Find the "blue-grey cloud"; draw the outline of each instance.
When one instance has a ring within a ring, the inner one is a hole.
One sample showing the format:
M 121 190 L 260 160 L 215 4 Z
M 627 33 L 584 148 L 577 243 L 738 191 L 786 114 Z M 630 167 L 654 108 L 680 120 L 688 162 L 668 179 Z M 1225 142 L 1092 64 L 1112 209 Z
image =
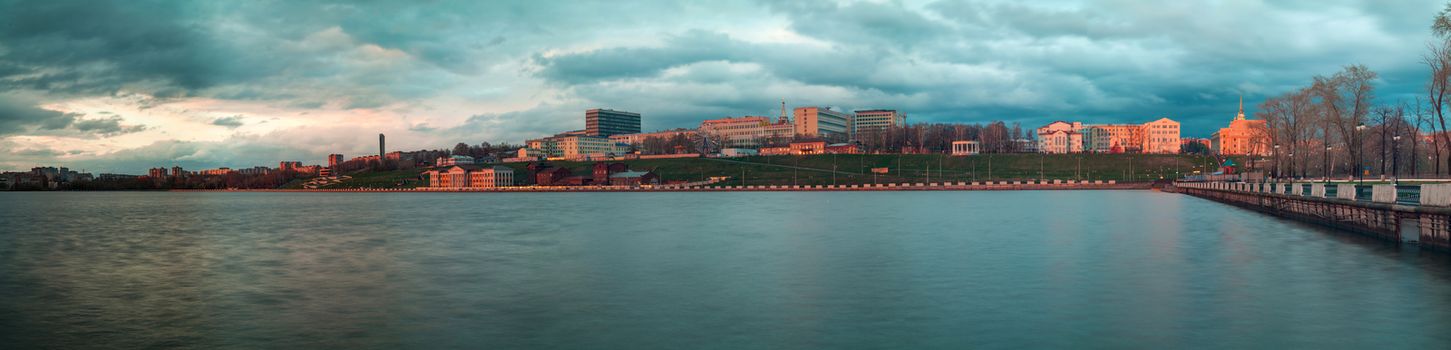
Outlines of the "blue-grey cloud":
M 235 115 L 231 116 L 228 116 L 216 118 L 212 122 L 213 125 L 222 126 L 233 129 L 241 126 L 245 124 L 241 115 Z

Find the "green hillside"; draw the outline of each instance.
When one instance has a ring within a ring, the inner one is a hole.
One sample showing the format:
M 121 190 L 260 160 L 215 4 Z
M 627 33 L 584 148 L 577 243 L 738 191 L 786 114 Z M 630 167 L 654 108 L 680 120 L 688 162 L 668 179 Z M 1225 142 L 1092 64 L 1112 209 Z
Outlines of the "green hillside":
M 1213 171 L 1218 167 L 1213 157 L 1192 155 L 1096 154 L 1052 155 L 1028 154 L 995 154 L 963 157 L 940 155 L 823 155 L 801 156 L 759 156 L 727 159 L 693 158 L 631 160 L 619 161 L 636 170 L 654 170 L 666 180 L 698 181 L 717 176 L 731 177 L 724 185 L 810 185 L 961 181 L 1050 179 L 1081 180 L 1150 181 L 1162 178 L 1173 178 L 1197 171 Z M 364 172 L 347 174 L 353 178 L 322 188 L 377 188 L 425 186 L 427 181 L 419 180 L 419 174 L 427 169 L 412 169 L 380 172 Z M 576 175 L 590 175 L 593 162 L 549 162 L 555 166 L 568 168 Z M 501 164 L 515 169 L 516 174 L 527 175 L 527 162 Z M 888 174 L 873 175 L 871 168 L 888 168 Z M 518 176 L 521 184 L 533 183 L 529 176 Z

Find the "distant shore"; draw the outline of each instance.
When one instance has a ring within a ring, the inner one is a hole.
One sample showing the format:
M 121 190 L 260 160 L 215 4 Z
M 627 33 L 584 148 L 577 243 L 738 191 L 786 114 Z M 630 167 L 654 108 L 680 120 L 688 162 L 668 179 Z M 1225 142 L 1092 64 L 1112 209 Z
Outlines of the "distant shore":
M 808 192 L 893 191 L 994 191 L 1017 190 L 1139 190 L 1152 188 L 1152 182 L 1119 183 L 1115 181 L 1082 181 L 1049 180 L 1045 181 L 1008 181 L 929 183 L 906 183 L 855 185 L 759 185 L 737 186 L 686 186 L 664 185 L 635 187 L 619 186 L 521 186 L 486 188 L 363 188 L 341 189 L 174 189 L 173 192 L 396 192 L 419 193 L 460 192 Z

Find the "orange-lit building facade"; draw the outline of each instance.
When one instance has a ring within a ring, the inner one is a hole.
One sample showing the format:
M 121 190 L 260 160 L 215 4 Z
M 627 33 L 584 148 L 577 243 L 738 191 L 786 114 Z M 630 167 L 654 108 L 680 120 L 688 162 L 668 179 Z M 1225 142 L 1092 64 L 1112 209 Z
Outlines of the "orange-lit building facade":
M 1247 120 L 1243 111 L 1243 103 L 1241 99 L 1239 111 L 1228 127 L 1221 129 L 1211 136 L 1211 149 L 1215 152 L 1222 155 L 1245 155 L 1268 156 L 1270 152 L 1270 144 L 1267 132 L 1267 128 L 1264 120 Z
M 1143 129 L 1142 152 L 1147 153 L 1175 154 L 1180 152 L 1181 141 L 1180 123 L 1167 118 L 1160 118 L 1160 119 L 1143 124 L 1142 129 Z
M 1085 137 L 1084 151 L 1095 153 L 1141 153 L 1144 136 L 1142 125 L 1132 124 L 1103 124 L 1101 125 L 1090 125 L 1083 128 Z
M 853 114 L 835 111 L 825 107 L 800 107 L 794 109 L 795 131 L 799 135 L 807 137 L 817 137 L 843 141 L 848 140 L 852 137 L 853 121 Z
M 484 167 L 469 165 L 456 165 L 447 168 L 430 170 L 425 173 L 429 178 L 429 188 L 487 188 L 513 186 L 515 182 L 513 168 L 500 166 Z
M 809 141 L 807 142 L 794 142 L 789 145 L 790 153 L 796 155 L 804 155 L 825 154 L 827 145 L 825 141 Z
M 752 148 L 762 146 L 766 137 L 766 128 L 770 123 L 769 118 L 760 116 L 746 116 L 737 118 L 732 117 L 704 120 L 699 127 L 700 131 L 721 144 L 715 146 L 725 148 Z

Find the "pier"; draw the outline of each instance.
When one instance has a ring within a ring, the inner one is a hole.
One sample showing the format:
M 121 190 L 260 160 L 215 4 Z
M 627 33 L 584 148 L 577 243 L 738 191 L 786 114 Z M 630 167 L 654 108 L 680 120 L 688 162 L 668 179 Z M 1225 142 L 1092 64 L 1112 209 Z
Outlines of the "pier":
M 1451 251 L 1451 194 L 1451 184 L 1396 185 L 1388 184 L 1367 185 L 1311 183 L 1177 182 L 1167 189 L 1273 215 L 1356 232 L 1387 241 L 1414 244 L 1440 251 Z

